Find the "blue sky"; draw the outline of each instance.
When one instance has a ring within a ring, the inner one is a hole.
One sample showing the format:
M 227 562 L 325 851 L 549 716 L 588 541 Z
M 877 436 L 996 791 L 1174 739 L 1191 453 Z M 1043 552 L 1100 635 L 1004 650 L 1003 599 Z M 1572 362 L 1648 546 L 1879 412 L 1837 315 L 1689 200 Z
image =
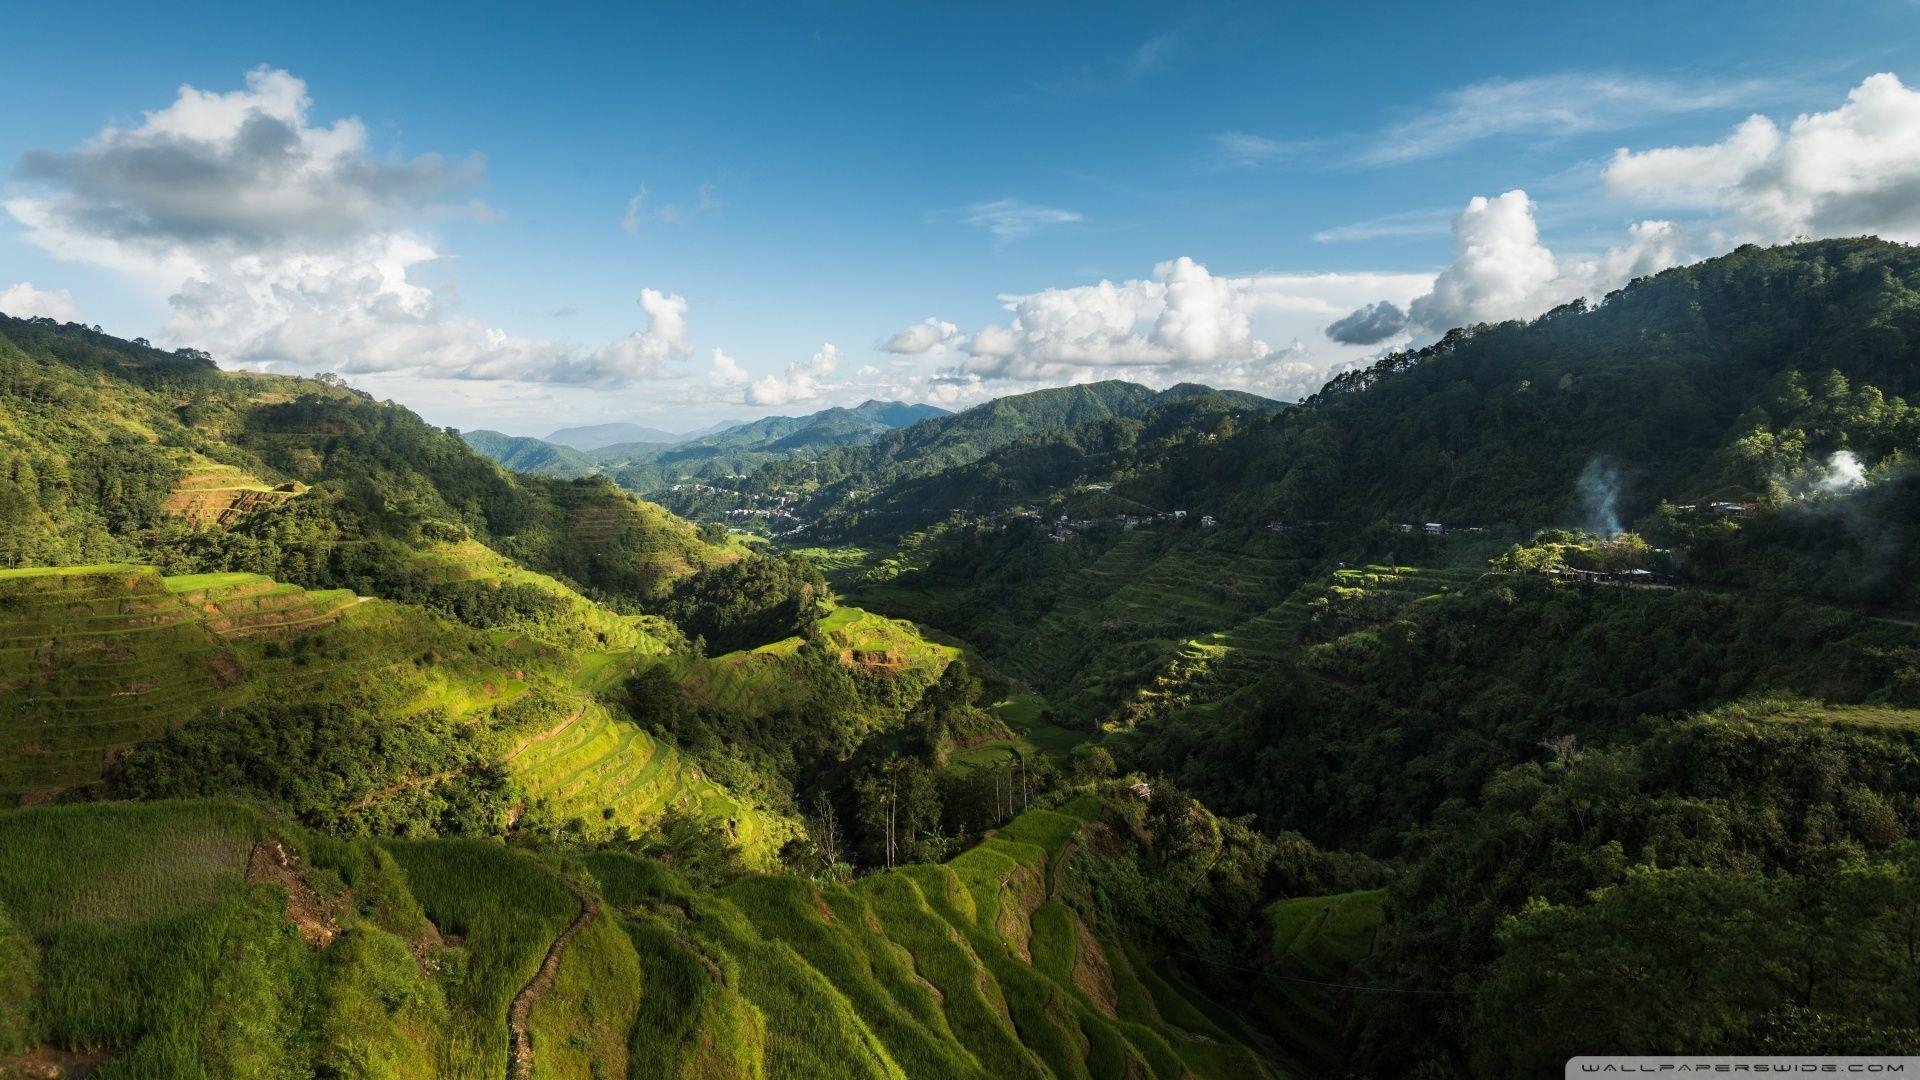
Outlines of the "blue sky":
M 1337 369 L 1467 320 L 1508 317 L 1739 243 L 1834 227 L 1918 239 L 1899 197 L 1920 174 L 1920 116 L 1902 82 L 1868 84 L 1876 72 L 1916 81 L 1919 5 L 1845 4 L 1446 5 L 807 5 L 417 12 L 390 5 L 271 16 L 249 7 L 185 17 L 149 6 L 68 12 L 47 4 L 10 13 L 11 36 L 36 45 L 0 68 L 0 160 L 11 165 L 0 187 L 0 310 L 75 317 L 166 344 L 203 346 L 229 365 L 332 371 L 442 423 L 541 434 L 563 423 L 624 419 L 674 427 L 895 395 L 959 405 L 1036 386 L 1118 375 L 1157 384 L 1192 379 L 1295 397 Z M 1326 327 L 1377 301 L 1371 315 L 1331 338 Z M 226 101 L 182 101 L 182 86 Z

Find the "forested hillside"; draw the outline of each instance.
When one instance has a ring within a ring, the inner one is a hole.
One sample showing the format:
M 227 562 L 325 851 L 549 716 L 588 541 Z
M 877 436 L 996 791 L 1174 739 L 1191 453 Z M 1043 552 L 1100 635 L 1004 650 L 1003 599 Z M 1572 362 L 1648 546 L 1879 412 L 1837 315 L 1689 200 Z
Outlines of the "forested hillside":
M 0 1074 L 130 1076 L 1545 1076 L 1584 1052 L 1920 1052 L 1912 926 L 1920 889 L 1920 351 L 1920 252 L 1852 239 L 1738 251 L 1527 322 L 1475 327 L 1337 379 L 1297 407 L 1209 389 L 1104 383 L 1027 394 L 835 445 L 831 424 L 776 462 L 669 496 L 697 525 L 596 475 L 571 480 L 505 471 L 406 410 L 325 380 L 246 374 L 47 319 L 0 325 L 0 799 L 0 948 Z
M 600 469 L 599 463 L 586 453 L 570 447 L 533 438 L 512 436 L 488 430 L 462 432 L 461 437 L 476 452 L 508 470 L 569 479 L 593 474 Z
M 1592 307 L 1578 301 L 1533 320 L 1455 330 L 1430 348 L 1399 354 L 1333 380 L 1316 397 L 1227 443 L 1174 456 L 1127 490 L 1150 501 L 1179 495 L 1239 520 L 1431 521 L 1528 526 L 1631 523 L 1666 502 L 1779 501 L 1824 479 L 1833 454 L 1849 450 L 1865 468 L 1897 476 L 1920 434 L 1920 415 L 1908 400 L 1920 387 L 1913 351 L 1920 328 L 1920 281 L 1912 248 L 1876 241 L 1834 240 L 1771 248 L 1751 247 L 1637 282 Z
M 1245 830 L 1185 835 L 1198 804 L 1155 802 L 1023 739 L 1015 687 L 933 632 L 841 603 L 807 560 L 758 552 L 631 497 L 601 477 L 565 480 L 505 472 L 407 411 L 326 380 L 224 372 L 193 351 L 169 353 L 45 319 L 1 324 L 0 743 L 0 856 L 0 1076 L 789 1075 L 827 1063 L 876 1075 L 1084 1075 L 1090 1067 L 1203 1076 L 1270 1072 L 1280 1050 L 1240 1022 L 1226 984 L 1169 951 L 1196 943 L 1235 956 L 1252 942 L 1218 939 L 1259 899 L 1273 847 Z M 1181 867 L 1186 891 L 1226 890 L 1215 908 L 1169 921 L 1160 866 Z
M 692 481 L 741 475 L 767 463 L 812 457 L 832 448 L 865 444 L 891 430 L 947 414 L 937 407 L 871 400 L 851 408 L 837 407 L 798 417 L 776 416 L 725 426 L 718 431 L 675 438 L 630 425 L 603 425 L 569 436 L 593 445 L 583 451 L 563 444 L 484 431 L 464 433 L 465 442 L 482 455 L 515 471 L 567 478 L 603 472 L 629 491 L 649 495 Z M 602 440 L 620 431 L 637 432 L 644 438 Z

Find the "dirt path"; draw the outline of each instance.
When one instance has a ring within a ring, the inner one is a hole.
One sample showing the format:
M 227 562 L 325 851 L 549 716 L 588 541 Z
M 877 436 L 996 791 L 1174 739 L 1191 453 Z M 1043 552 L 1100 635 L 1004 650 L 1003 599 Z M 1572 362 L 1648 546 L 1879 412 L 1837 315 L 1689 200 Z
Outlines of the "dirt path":
M 510 1005 L 508 1015 L 509 1039 L 508 1080 L 532 1080 L 534 1065 L 534 1049 L 530 1028 L 531 1009 L 540 996 L 552 987 L 563 951 L 570 942 L 600 911 L 597 901 L 576 883 L 559 871 L 541 863 L 541 867 L 571 892 L 581 906 L 581 911 L 564 931 L 554 939 L 534 977 L 515 996 Z

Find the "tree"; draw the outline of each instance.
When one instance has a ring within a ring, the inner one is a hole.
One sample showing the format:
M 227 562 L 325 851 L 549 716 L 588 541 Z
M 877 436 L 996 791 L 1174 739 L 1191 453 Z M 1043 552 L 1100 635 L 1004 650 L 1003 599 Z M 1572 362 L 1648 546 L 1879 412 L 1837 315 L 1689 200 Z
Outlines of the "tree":
M 1117 766 L 1110 752 L 1103 747 L 1088 742 L 1075 747 L 1070 754 L 1070 764 L 1074 781 L 1083 784 L 1095 783 L 1112 777 L 1117 771 Z
M 905 862 L 925 860 L 943 855 L 944 841 L 928 844 L 929 832 L 937 836 L 941 804 L 934 776 L 923 764 L 912 758 L 894 756 L 871 771 L 855 785 L 859 821 L 865 831 L 867 848 L 890 870 Z

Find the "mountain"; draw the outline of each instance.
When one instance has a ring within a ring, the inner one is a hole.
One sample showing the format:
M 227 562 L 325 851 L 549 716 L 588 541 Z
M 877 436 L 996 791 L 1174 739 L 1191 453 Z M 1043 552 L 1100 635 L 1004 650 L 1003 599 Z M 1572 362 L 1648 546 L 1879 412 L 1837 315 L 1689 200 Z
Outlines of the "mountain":
M 103 1075 L 617 1075 L 662 1065 L 701 1074 L 1068 1075 L 1145 1069 L 1172 1076 L 1271 1075 L 1278 1048 L 1214 1002 L 1206 972 L 1132 930 L 1187 895 L 1203 905 L 1165 940 L 1188 952 L 1250 948 L 1248 868 L 1270 860 L 1257 838 L 1223 821 L 1205 855 L 1178 837 L 1207 811 L 1180 797 L 1152 802 L 1097 768 L 1078 787 L 1065 779 L 1075 735 L 1043 725 L 1012 685 L 921 628 L 837 602 L 810 563 L 733 544 L 590 476 L 573 481 L 506 472 L 408 411 L 328 381 L 223 371 L 194 351 L 164 352 L 78 326 L 7 318 L 0 323 L 0 794 L 0 813 L 0 1072 L 84 1069 Z M 828 430 L 919 415 L 879 405 L 826 418 Z M 1098 892 L 1123 898 L 1100 914 L 1067 900 Z
M 1090 472 L 1115 469 L 1118 455 L 1146 455 L 1155 460 L 1181 437 L 1214 438 L 1220 425 L 1271 413 L 1285 406 L 1254 395 L 1184 383 L 1161 392 L 1120 380 L 1017 394 L 882 434 L 869 442 L 839 448 L 810 458 L 769 462 L 742 481 L 718 481 L 700 490 L 675 492 L 661 496 L 684 515 L 715 519 L 732 511 L 759 512 L 771 504 L 812 524 L 813 536 L 829 540 L 857 533 L 899 535 L 952 512 L 973 512 L 1041 496 Z M 1150 451 L 1135 445 L 1144 439 L 1158 447 Z M 1000 460 L 979 464 L 1005 449 Z M 807 493 L 795 503 L 792 492 Z
M 621 423 L 555 432 L 569 440 L 537 440 L 484 431 L 466 433 L 462 438 L 479 453 L 514 471 L 569 478 L 603 472 L 623 487 L 642 494 L 664 489 L 684 480 L 742 474 L 766 462 L 814 455 L 835 447 L 861 444 L 891 429 L 948 414 L 935 406 L 870 400 L 850 409 L 838 407 L 798 417 L 775 416 L 749 422 L 721 424 L 708 431 L 674 435 Z
M 531 473 L 568 478 L 590 475 L 598 470 L 598 463 L 588 455 L 567 445 L 525 437 L 516 437 L 485 429 L 461 433 L 461 438 L 477 452 L 511 471 Z
M 673 445 L 625 444 L 602 447 L 592 455 L 622 487 L 639 492 L 652 492 L 681 481 L 742 474 L 768 462 L 813 456 L 835 447 L 860 445 L 898 427 L 949 414 L 934 406 L 870 400 L 854 408 L 837 407 L 798 417 L 776 416 L 728 427 L 721 431 Z
M 1636 282 L 1597 305 L 1570 305 L 1530 322 L 1474 327 L 1336 380 L 1311 400 L 1207 439 L 1168 441 L 1099 469 L 1116 433 L 1087 425 L 930 482 L 891 482 L 886 517 L 920 515 L 917 531 L 842 529 L 835 579 L 863 606 L 942 627 L 1045 699 L 1053 722 L 1105 737 L 1122 766 L 1168 777 L 1215 809 L 1383 860 L 1398 871 L 1375 909 L 1353 896 L 1273 921 L 1276 937 L 1336 919 L 1358 940 L 1368 992 L 1334 1008 L 1346 1066 L 1359 1075 L 1404 1075 L 1422 1061 L 1442 1075 L 1531 1076 L 1558 1070 L 1580 1046 L 1667 1046 L 1643 1021 L 1678 1008 L 1696 1025 L 1689 1048 L 1915 1045 L 1903 1009 L 1915 999 L 1816 977 L 1811 999 L 1786 978 L 1741 976 L 1795 956 L 1807 941 L 1901 963 L 1874 943 L 1920 828 L 1911 816 L 1884 830 L 1842 809 L 1848 799 L 1892 806 L 1920 797 L 1913 733 L 1920 720 L 1920 477 L 1910 466 L 1920 449 L 1920 250 L 1869 239 L 1744 249 Z M 1603 955 L 1715 988 L 1711 1000 L 1672 1006 L 1603 974 Z M 1836 874 L 1851 866 L 1870 914 L 1840 930 L 1817 928 Z M 869 465 L 818 514 L 853 519 L 884 471 Z M 1755 941 L 1737 928 L 1755 911 L 1777 912 L 1783 937 Z M 1023 471 L 1072 479 L 1039 502 Z M 1727 967 L 1684 963 L 1727 942 Z M 1325 981 L 1304 958 L 1278 970 Z
M 1204 389 L 1104 383 L 1018 396 L 823 449 L 860 418 L 760 427 L 749 445 L 813 439 L 739 477 L 672 494 L 700 526 L 592 476 L 571 480 L 507 472 L 409 412 L 326 381 L 248 374 L 50 320 L 0 320 L 0 799 L 0 932 L 0 1072 L 189 1075 L 1547 1076 L 1576 1052 L 1920 1054 L 1912 931 L 1920 858 L 1920 249 L 1862 238 L 1743 249 L 1526 322 L 1474 327 L 1344 376 L 1297 406 Z M 805 524 L 750 542 L 718 526 L 757 515 Z
M 1160 392 L 1124 381 L 1105 381 L 1002 397 L 952 415 L 893 430 L 864 445 L 845 448 L 810 462 L 790 463 L 767 472 L 782 483 L 808 479 L 824 484 L 877 482 L 908 473 L 921 474 L 968 463 L 1027 434 L 1067 428 L 1103 420 L 1143 417 L 1161 406 L 1213 393 L 1249 409 L 1265 412 L 1280 408 L 1279 404 L 1253 395 L 1184 384 Z
M 699 433 L 683 435 L 625 422 L 558 429 L 540 441 L 584 452 L 589 452 L 620 443 L 648 443 L 671 444 L 693 437 Z
M 1760 500 L 1798 481 L 1791 473 L 1846 449 L 1868 463 L 1881 461 L 1912 439 L 1914 418 L 1902 401 L 1920 390 L 1909 344 L 1920 331 L 1920 300 L 1913 248 L 1878 241 L 1833 240 L 1769 248 L 1746 246 L 1726 256 L 1641 279 L 1592 307 L 1577 301 L 1530 321 L 1458 329 L 1428 348 L 1387 357 L 1371 368 L 1343 374 L 1302 406 L 1249 429 L 1229 445 L 1181 454 L 1128 488 L 1149 501 L 1180 495 L 1246 521 L 1335 519 L 1538 525 L 1587 523 L 1604 502 L 1623 522 L 1649 515 L 1664 500 L 1675 503 Z

